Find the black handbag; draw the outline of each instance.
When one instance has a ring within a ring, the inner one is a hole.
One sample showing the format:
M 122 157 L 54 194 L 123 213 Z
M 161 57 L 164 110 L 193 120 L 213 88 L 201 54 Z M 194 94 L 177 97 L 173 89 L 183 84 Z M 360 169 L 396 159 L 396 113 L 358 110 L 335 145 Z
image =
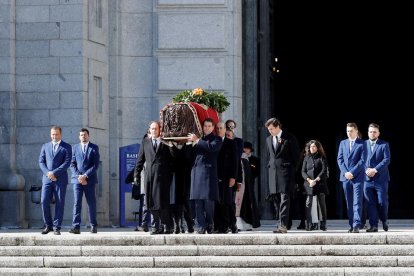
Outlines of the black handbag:
M 140 200 L 142 196 L 141 193 L 141 191 L 140 184 L 136 185 L 132 184 L 131 198 L 135 200 Z
M 134 170 L 131 170 L 127 175 L 125 179 L 125 183 L 128 184 L 132 184 L 131 197 L 132 199 L 136 200 L 140 200 L 142 196 L 141 194 L 141 190 L 140 183 L 136 183 L 136 185 L 132 182 L 134 182 Z

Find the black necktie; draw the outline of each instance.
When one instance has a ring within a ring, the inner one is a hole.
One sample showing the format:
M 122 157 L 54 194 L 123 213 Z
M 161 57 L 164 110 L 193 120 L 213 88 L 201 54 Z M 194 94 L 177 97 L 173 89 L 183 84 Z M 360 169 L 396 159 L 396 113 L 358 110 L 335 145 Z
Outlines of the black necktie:
M 157 143 L 155 139 L 153 139 L 153 148 L 156 153 L 157 147 Z

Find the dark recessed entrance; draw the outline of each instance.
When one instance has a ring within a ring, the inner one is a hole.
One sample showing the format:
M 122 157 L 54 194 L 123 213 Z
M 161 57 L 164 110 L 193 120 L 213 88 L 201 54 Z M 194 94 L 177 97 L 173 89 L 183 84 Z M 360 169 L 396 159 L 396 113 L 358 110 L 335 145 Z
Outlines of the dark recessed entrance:
M 414 205 L 412 199 L 414 192 L 414 185 L 411 166 L 403 160 L 411 160 L 412 148 L 407 132 L 411 132 L 412 107 L 405 97 L 400 95 L 412 92 L 412 69 L 405 71 L 413 65 L 409 58 L 414 45 L 408 43 L 410 30 L 407 17 L 403 14 L 407 8 L 399 7 L 381 6 L 377 3 L 365 4 L 361 3 L 329 2 L 325 3 L 304 1 L 262 1 L 269 5 L 269 22 L 270 50 L 269 59 L 270 91 L 269 98 L 273 98 L 272 115 L 280 118 L 285 128 L 296 135 L 301 145 L 310 139 L 317 139 L 322 142 L 327 152 L 331 170 L 330 189 L 331 195 L 327 197 L 329 218 L 345 218 L 341 193 L 337 175 L 336 155 L 339 141 L 346 138 L 345 127 L 347 122 L 356 122 L 365 140 L 367 136 L 367 127 L 370 122 L 377 122 L 381 127 L 381 138 L 389 141 L 392 155 L 390 168 L 391 180 L 389 191 L 390 202 L 389 213 L 391 218 L 414 218 Z M 259 19 L 265 9 L 259 7 Z M 266 62 L 259 59 L 259 63 Z

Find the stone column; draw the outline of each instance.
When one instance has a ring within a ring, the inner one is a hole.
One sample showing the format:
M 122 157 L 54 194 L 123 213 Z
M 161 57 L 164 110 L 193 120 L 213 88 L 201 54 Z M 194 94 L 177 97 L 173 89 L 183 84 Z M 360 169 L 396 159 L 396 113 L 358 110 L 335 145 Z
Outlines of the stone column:
M 261 198 L 266 198 L 269 192 L 268 181 L 268 171 L 266 166 L 265 166 L 267 158 L 266 149 L 266 139 L 269 134 L 267 129 L 263 126 L 269 118 L 273 117 L 272 112 L 273 95 L 270 84 L 270 39 L 270 27 L 269 0 L 259 1 L 259 33 L 258 37 L 259 45 L 259 93 L 260 97 L 259 106 L 259 119 L 258 123 L 260 131 L 259 134 L 260 147 L 263 149 L 260 153 L 260 158 L 263 165 L 261 167 Z M 272 218 L 270 204 L 265 201 L 261 201 L 260 208 L 263 210 L 262 219 L 268 219 Z
M 25 184 L 25 180 L 22 175 L 16 173 L 16 99 L 15 76 L 15 0 L 9 0 L 0 2 L 0 161 L 0 226 L 5 227 L 27 227 L 27 222 L 25 216 L 25 195 L 24 190 Z

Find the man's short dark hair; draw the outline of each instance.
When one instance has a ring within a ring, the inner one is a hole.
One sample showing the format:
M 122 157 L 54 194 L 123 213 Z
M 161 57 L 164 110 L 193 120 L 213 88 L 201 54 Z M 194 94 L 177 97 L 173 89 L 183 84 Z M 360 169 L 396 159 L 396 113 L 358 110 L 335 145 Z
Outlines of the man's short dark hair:
M 380 128 L 380 126 L 378 124 L 374 123 L 370 123 L 368 128 L 373 127 L 371 128 L 375 128 L 379 130 Z
M 89 136 L 89 130 L 86 128 L 81 128 L 80 132 L 86 132 Z
M 203 125 L 204 127 L 205 122 L 211 122 L 213 126 L 215 125 L 213 119 L 211 118 L 206 118 L 203 122 L 202 126 Z
M 60 126 L 57 126 L 55 125 L 51 127 L 51 130 L 59 130 L 60 133 L 62 133 L 62 130 Z
M 270 120 L 269 118 L 265 124 L 265 127 L 270 127 L 268 126 L 273 125 L 274 127 L 278 127 L 278 125 L 281 129 L 282 125 L 280 121 L 278 120 L 280 119 L 275 118 L 270 118 Z

